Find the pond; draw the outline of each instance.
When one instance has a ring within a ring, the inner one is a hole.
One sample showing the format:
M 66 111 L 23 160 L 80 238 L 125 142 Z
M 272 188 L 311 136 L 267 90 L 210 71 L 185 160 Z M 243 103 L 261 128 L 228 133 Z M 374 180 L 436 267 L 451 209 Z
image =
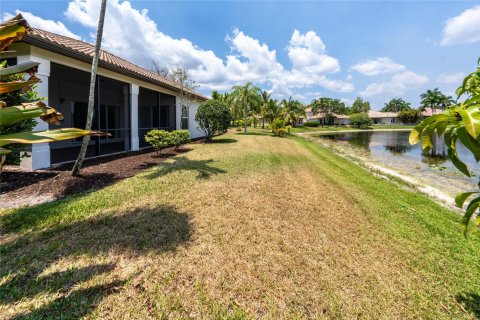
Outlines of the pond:
M 466 163 L 475 176 L 470 178 L 463 175 L 454 167 L 448 157 L 446 148 L 443 139 L 435 139 L 434 148 L 428 153 L 423 151 L 420 145 L 410 145 L 408 139 L 410 131 L 358 131 L 356 132 L 346 132 L 317 134 L 309 136 L 339 151 L 362 161 L 368 166 L 378 167 L 393 171 L 401 175 L 410 177 L 420 184 L 431 187 L 450 197 L 454 197 L 455 195 L 468 189 L 475 189 L 478 182 L 479 167 L 473 156 L 461 143 L 456 144 L 460 159 Z

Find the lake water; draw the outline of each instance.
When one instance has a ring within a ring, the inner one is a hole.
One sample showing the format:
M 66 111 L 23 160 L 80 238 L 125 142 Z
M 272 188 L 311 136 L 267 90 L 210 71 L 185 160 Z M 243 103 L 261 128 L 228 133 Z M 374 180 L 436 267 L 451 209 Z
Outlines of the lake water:
M 457 149 L 460 159 L 465 162 L 475 176 L 471 178 L 465 176 L 454 167 L 448 157 L 446 148 L 442 139 L 437 138 L 433 149 L 427 153 L 422 150 L 420 144 L 411 146 L 408 141 L 410 131 L 359 131 L 309 135 L 313 138 L 337 150 L 360 160 L 367 165 L 372 165 L 392 170 L 397 173 L 411 177 L 423 185 L 432 187 L 451 197 L 468 189 L 476 189 L 480 172 L 478 165 L 469 151 L 458 142 Z

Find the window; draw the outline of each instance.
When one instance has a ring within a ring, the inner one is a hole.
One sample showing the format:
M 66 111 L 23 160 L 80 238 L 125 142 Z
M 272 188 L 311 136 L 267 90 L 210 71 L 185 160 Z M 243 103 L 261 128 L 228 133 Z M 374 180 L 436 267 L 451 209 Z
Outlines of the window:
M 181 123 L 181 129 L 189 130 L 188 129 L 189 111 L 189 107 L 184 105 L 182 106 Z

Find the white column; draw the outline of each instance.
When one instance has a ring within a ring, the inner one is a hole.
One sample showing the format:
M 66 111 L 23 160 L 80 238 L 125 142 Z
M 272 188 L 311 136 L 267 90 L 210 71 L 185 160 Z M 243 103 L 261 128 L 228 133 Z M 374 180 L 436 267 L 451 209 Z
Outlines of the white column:
M 130 125 L 131 129 L 131 150 L 135 151 L 140 149 L 139 148 L 138 123 L 138 102 L 139 90 L 139 86 L 134 84 L 130 84 L 130 107 L 131 121 Z
M 44 103 L 48 105 L 48 94 L 50 70 L 50 61 L 45 59 L 30 55 L 17 56 L 17 63 L 21 63 L 30 61 L 39 62 L 38 73 L 35 75 L 42 81 L 36 85 L 36 91 Z M 50 167 L 51 164 L 50 159 L 50 147 L 48 143 L 44 143 L 40 144 L 33 144 L 31 147 L 30 157 L 25 157 L 21 159 L 21 167 L 28 170 L 35 170 Z M 49 124 L 38 118 L 36 118 L 37 124 L 32 131 L 41 131 L 49 129 Z

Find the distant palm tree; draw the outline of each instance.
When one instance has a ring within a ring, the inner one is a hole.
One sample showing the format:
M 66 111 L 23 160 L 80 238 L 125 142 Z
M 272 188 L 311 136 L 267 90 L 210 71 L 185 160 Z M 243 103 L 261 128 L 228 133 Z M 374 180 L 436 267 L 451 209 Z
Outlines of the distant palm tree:
M 428 89 L 425 93 L 420 94 L 421 100 L 421 104 L 420 111 L 426 111 L 427 108 L 431 108 L 432 111 L 432 115 L 436 113 L 436 109 L 440 107 L 441 100 L 443 95 L 439 90 L 440 89 L 436 88 L 432 90 Z
M 385 112 L 399 112 L 411 109 L 410 104 L 411 103 L 407 102 L 400 98 L 392 98 L 387 104 L 386 102 L 384 108 L 380 111 Z
M 284 114 L 284 110 L 280 103 L 275 99 L 270 99 L 266 105 L 265 106 L 265 111 L 264 109 L 265 114 L 265 118 L 269 121 L 270 124 L 274 122 L 277 119 L 282 118 Z
M 95 84 L 96 83 L 97 69 L 103 31 L 105 15 L 107 0 L 102 0 L 101 3 L 97 32 L 91 71 L 90 87 L 88 104 L 87 119 L 85 130 L 91 130 L 94 113 Z M 83 139 L 80 151 L 71 173 L 72 176 L 77 176 L 82 166 L 88 146 L 90 139 L 90 135 L 86 135 Z
M 296 100 L 293 100 L 290 96 L 288 100 L 282 100 L 282 105 L 285 111 L 286 120 L 294 127 L 298 123 L 299 119 L 301 116 L 306 117 L 306 113 L 305 109 L 303 105 L 300 101 Z
M 265 127 L 265 118 L 266 110 L 267 106 L 271 99 L 270 97 L 271 95 L 272 94 L 266 91 L 262 91 L 261 96 L 261 107 L 260 114 L 262 118 L 262 129 L 266 128 Z
M 233 94 L 233 101 L 237 108 L 243 112 L 244 122 L 244 134 L 248 133 L 247 132 L 247 124 L 248 116 L 258 110 L 261 103 L 261 96 L 260 89 L 252 85 L 252 82 L 248 82 L 245 86 L 234 86 L 232 94 Z
M 455 104 L 456 102 L 451 96 L 443 95 L 442 96 L 440 100 L 440 104 L 439 105 L 442 110 L 444 110 L 448 107 Z

